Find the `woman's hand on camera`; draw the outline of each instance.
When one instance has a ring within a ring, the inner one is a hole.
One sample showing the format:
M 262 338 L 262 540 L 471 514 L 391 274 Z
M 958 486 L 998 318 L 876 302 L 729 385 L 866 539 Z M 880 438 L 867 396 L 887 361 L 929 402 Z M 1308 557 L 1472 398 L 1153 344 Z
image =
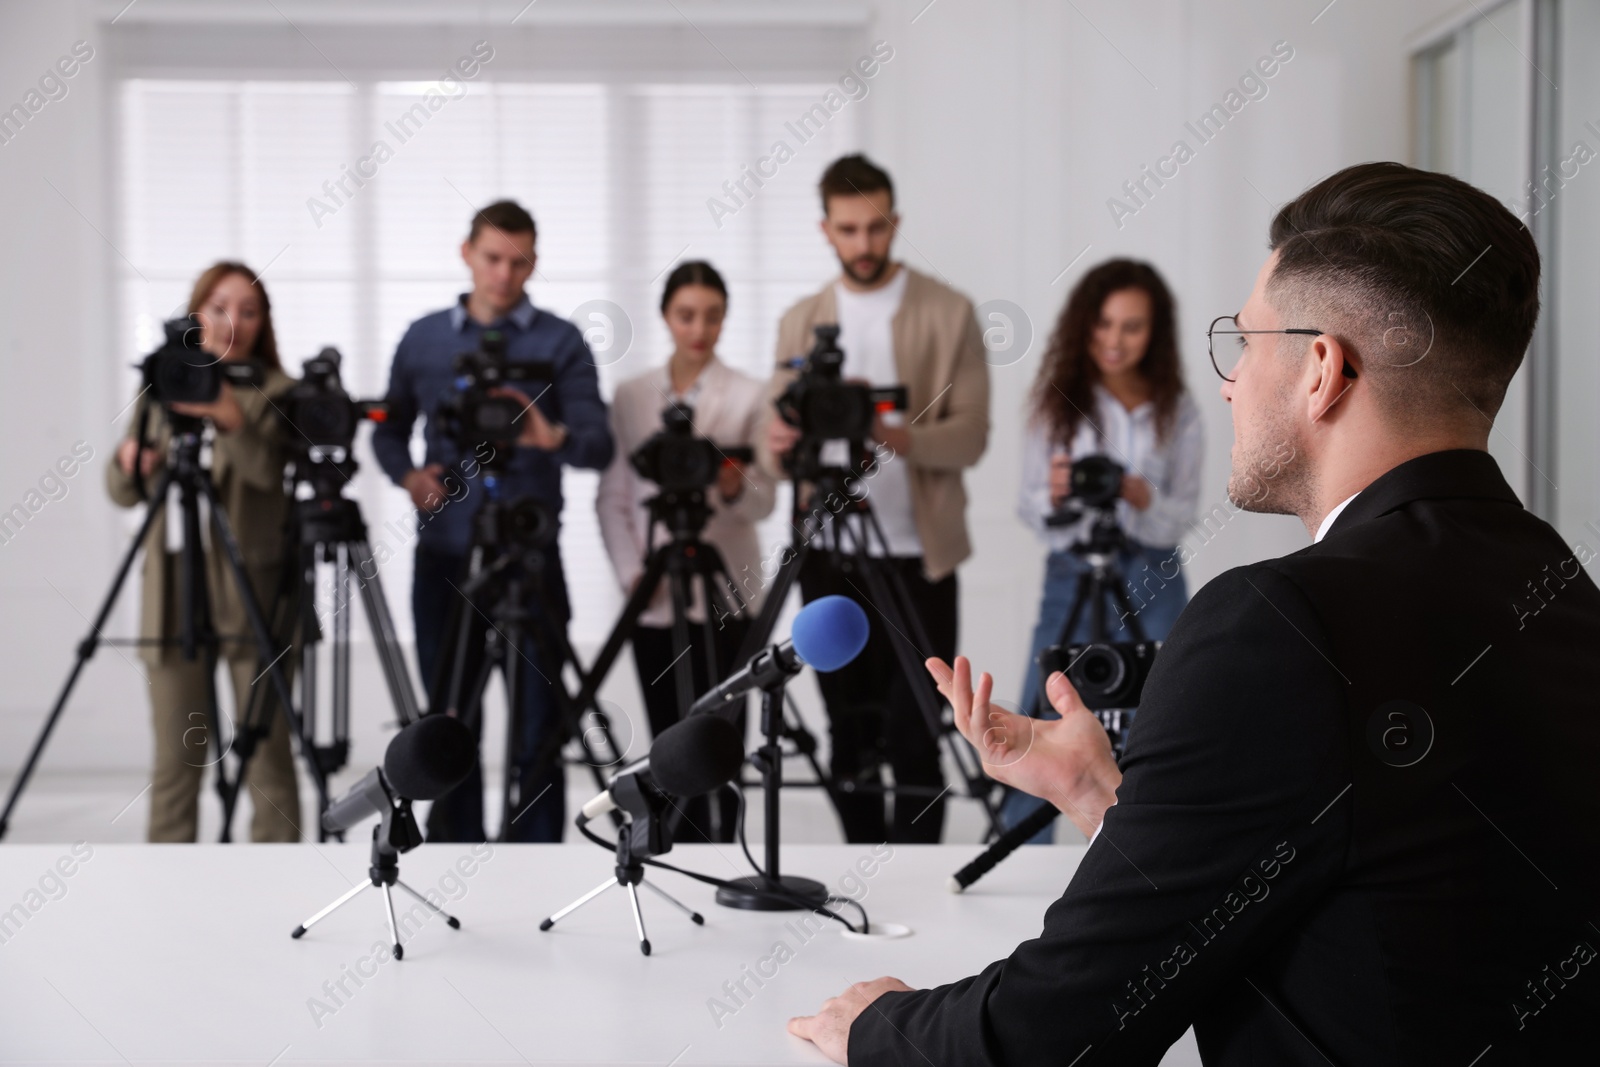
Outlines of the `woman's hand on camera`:
M 1124 473 L 1121 486 L 1121 496 L 1129 502 L 1136 510 L 1143 511 L 1149 508 L 1152 501 L 1153 492 L 1150 483 L 1138 475 Z
M 993 680 L 987 672 L 981 674 L 974 694 L 970 664 L 966 657 L 956 657 L 954 670 L 936 657 L 925 661 L 941 692 L 951 704 L 957 729 L 978 751 L 985 770 L 993 779 L 1055 804 L 1088 837 L 1099 827 L 1105 810 L 1115 802 L 1115 791 L 1121 780 L 1104 727 L 1082 701 L 1064 674 L 1054 671 L 1046 682 L 1046 692 L 1060 720 L 1035 719 L 1005 710 L 991 703 Z
M 124 440 L 119 444 L 116 455 L 117 464 L 125 476 L 133 477 L 134 471 L 134 464 L 137 455 L 140 465 L 140 476 L 144 478 L 150 477 L 161 458 L 160 453 L 155 449 L 146 447 L 141 450 L 136 440 L 130 438 Z
M 1062 501 L 1069 495 L 1071 487 L 1071 457 L 1063 454 L 1058 454 L 1051 457 L 1049 480 L 1050 499 L 1053 507 L 1059 507 Z
M 229 382 L 223 381 L 217 400 L 206 403 L 186 403 L 174 402 L 169 405 L 172 411 L 180 414 L 209 419 L 218 432 L 223 434 L 235 432 L 243 423 L 245 417 Z

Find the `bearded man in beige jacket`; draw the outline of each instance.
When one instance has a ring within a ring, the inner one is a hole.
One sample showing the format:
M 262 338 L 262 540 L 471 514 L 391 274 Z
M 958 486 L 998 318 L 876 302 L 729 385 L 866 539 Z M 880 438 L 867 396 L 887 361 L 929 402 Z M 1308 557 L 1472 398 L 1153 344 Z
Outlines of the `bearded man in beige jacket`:
M 835 160 L 821 178 L 822 232 L 839 257 L 842 274 L 788 310 L 781 320 L 770 397 L 776 398 L 795 376 L 789 361 L 810 350 L 816 324 L 838 324 L 844 357 L 842 376 L 878 386 L 902 385 L 908 393 L 905 412 L 885 412 L 875 418 L 873 458 L 859 478 L 884 535 L 882 544 L 869 539 L 867 550 L 899 575 L 930 646 L 913 648 L 917 660 L 955 653 L 959 596 L 955 569 L 970 554 L 963 472 L 982 457 L 988 437 L 989 382 L 980 330 L 970 300 L 946 285 L 890 258 L 898 221 L 890 176 L 860 155 Z M 872 622 L 872 635 L 864 652 L 843 670 L 818 676 L 830 723 L 832 772 L 838 782 L 867 787 L 836 795 L 846 838 L 851 842 L 937 842 L 943 826 L 943 784 L 938 741 L 922 716 L 913 687 L 930 685 L 926 676 L 906 677 L 889 642 L 912 640 L 888 625 L 849 556 L 810 551 L 799 576 L 803 601 L 838 593 L 861 602 Z M 757 457 L 774 475 L 783 475 L 783 458 L 795 445 L 800 432 L 769 412 Z M 806 485 L 797 488 L 797 511 L 816 511 Z M 877 791 L 885 761 L 892 767 L 894 792 Z M 812 544 L 816 550 L 833 539 L 824 532 Z M 825 513 L 823 526 L 840 521 Z

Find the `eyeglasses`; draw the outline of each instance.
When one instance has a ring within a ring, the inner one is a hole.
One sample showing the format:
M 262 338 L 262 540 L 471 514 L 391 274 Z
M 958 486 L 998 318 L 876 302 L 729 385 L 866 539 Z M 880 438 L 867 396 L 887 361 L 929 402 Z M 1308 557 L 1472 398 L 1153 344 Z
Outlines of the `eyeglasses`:
M 1324 331 L 1302 328 L 1267 330 L 1217 329 L 1220 324 L 1229 323 L 1237 327 L 1236 315 L 1223 315 L 1214 320 L 1207 331 L 1209 352 L 1214 369 L 1223 380 L 1231 383 L 1236 380 L 1223 372 L 1215 350 L 1216 339 L 1219 335 L 1241 338 L 1246 335 L 1259 334 L 1283 334 L 1313 336 L 1320 336 Z M 1355 379 L 1357 374 L 1354 368 L 1347 362 L 1342 365 L 1342 374 L 1349 379 Z M 1237 351 L 1232 356 L 1237 359 Z

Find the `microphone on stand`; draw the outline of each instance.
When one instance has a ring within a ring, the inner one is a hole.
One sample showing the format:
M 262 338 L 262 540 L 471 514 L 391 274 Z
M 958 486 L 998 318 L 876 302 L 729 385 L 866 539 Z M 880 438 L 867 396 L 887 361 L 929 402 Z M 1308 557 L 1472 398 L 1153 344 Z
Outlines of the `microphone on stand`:
M 382 762 L 322 813 L 322 826 L 329 832 L 343 833 L 373 814 L 381 817 L 373 831 L 367 882 L 359 883 L 290 932 L 295 939 L 368 887 L 379 889 L 384 894 L 393 957 L 401 960 L 405 953 L 396 924 L 391 890 L 396 886 L 444 920 L 450 928 L 460 929 L 459 920 L 399 879 L 398 856 L 420 845 L 423 839 L 411 808 L 413 800 L 436 800 L 458 786 L 469 774 L 477 759 L 477 745 L 471 730 L 458 719 L 444 714 L 429 714 L 407 725 L 391 740 Z
M 387 747 L 382 767 L 376 767 L 324 811 L 321 824 L 329 833 L 343 833 L 369 816 L 384 813 L 404 802 L 439 799 L 459 784 L 470 772 L 478 754 L 472 732 L 458 719 L 441 714 L 423 716 L 398 732 Z
M 689 717 L 713 713 L 755 689 L 769 689 L 797 675 L 806 665 L 825 673 L 839 669 L 853 660 L 865 647 L 869 634 L 869 624 L 865 611 L 850 598 L 836 595 L 818 598 L 801 609 L 793 620 L 790 639 L 771 645 L 754 655 L 748 664 L 705 693 L 690 709 Z
M 711 716 L 701 716 L 676 722 L 657 737 L 646 756 L 622 767 L 612 778 L 606 790 L 582 805 L 582 815 L 590 821 L 620 808 L 637 817 L 647 813 L 633 810 L 637 799 L 651 790 L 679 798 L 694 797 L 716 789 L 737 777 L 744 760 L 743 738 L 729 721 Z

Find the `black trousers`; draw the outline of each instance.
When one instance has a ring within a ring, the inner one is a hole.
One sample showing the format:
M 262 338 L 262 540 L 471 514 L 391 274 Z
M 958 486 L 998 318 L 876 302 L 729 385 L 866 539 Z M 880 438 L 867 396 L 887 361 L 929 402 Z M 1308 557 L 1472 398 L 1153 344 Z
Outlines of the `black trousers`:
M 548 664 L 536 641 L 526 639 L 519 658 L 523 699 L 513 762 L 525 806 L 523 811 L 504 813 L 506 840 L 521 842 L 560 842 L 566 822 L 565 773 L 556 744 L 565 728 L 553 686 L 560 683 L 560 664 Z M 416 550 L 412 597 L 419 667 L 429 686 L 429 709 L 443 709 L 455 655 L 456 623 L 465 615 L 470 626 L 463 672 L 464 683 L 470 687 L 482 665 L 489 622 L 459 594 L 468 558 L 420 547 Z M 486 839 L 481 765 L 476 759 L 467 780 L 432 805 L 426 827 L 428 842 L 478 842 Z M 560 555 L 553 549 L 546 556 L 542 580 L 552 609 L 562 614 L 553 624 L 564 629 L 569 612 Z M 543 619 L 545 603 L 529 595 L 528 610 Z M 468 724 L 480 735 L 482 715 Z M 539 758 L 548 752 L 555 758 Z
M 671 629 L 641 625 L 635 628 L 632 637 L 633 656 L 653 738 L 676 722 L 687 709 L 680 709 L 677 694 Z M 738 803 L 734 791 L 726 787 L 713 793 L 681 801 L 682 816 L 672 827 L 675 842 L 733 842 Z M 690 623 L 690 648 L 683 658 L 693 663 L 693 692 L 697 698 L 730 673 L 749 626 L 745 620 L 726 619 L 716 630 L 713 643 L 719 679 L 709 677 L 701 644 L 703 631 L 699 624 Z M 742 737 L 746 731 L 746 714 L 742 702 L 736 723 Z
M 938 740 L 924 718 L 911 686 L 933 687 L 920 663 L 930 655 L 953 661 L 957 642 L 958 588 L 955 573 L 933 582 L 924 577 L 922 557 L 896 557 L 874 560 L 870 564 L 898 574 L 928 639 L 929 648 L 914 648 L 917 677 L 908 678 L 890 641 L 908 643 L 912 635 L 898 633 L 869 599 L 872 594 L 856 560 L 815 551 L 807 556 L 798 578 L 804 602 L 835 594 L 855 599 L 867 612 L 871 628 L 867 646 L 854 661 L 838 671 L 817 675 L 830 723 L 831 747 L 830 770 L 838 784 L 876 785 L 882 782 L 881 766 L 889 763 L 896 787 L 919 787 L 927 791 L 896 796 L 871 792 L 842 795 L 837 803 L 847 842 L 937 843 L 941 838 L 944 808 L 942 773 Z

